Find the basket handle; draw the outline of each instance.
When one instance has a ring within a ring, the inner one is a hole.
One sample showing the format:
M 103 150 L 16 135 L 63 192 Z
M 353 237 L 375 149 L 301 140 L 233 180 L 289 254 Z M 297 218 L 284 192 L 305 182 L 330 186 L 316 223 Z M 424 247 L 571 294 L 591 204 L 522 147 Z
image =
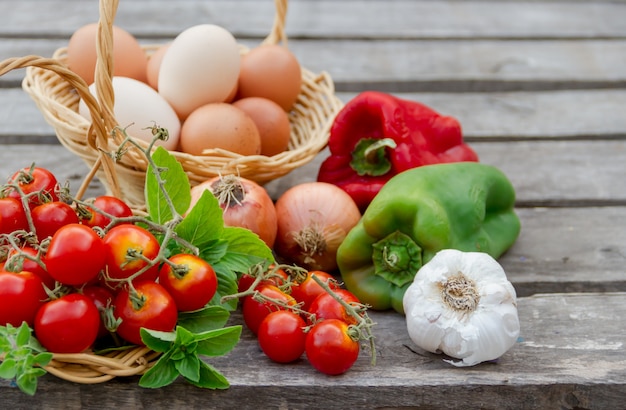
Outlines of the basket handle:
M 101 112 L 100 105 L 96 99 L 90 92 L 87 84 L 83 79 L 58 60 L 53 58 L 49 58 L 33 55 L 9 58 L 0 63 L 0 76 L 1 76 L 13 70 L 24 68 L 38 68 L 51 71 L 58 75 L 76 89 L 77 93 L 84 102 L 90 113 L 92 118 L 97 119 L 101 119 Z M 83 195 L 96 170 L 102 165 L 107 180 L 117 182 L 113 161 L 106 151 L 98 148 L 99 146 L 95 141 L 106 141 L 108 132 L 104 121 L 97 121 L 93 120 L 88 133 L 87 139 L 94 142 L 93 148 L 99 151 L 98 160 L 78 191 L 76 196 L 79 198 Z M 112 190 L 113 195 L 121 197 L 117 183 Z M 98 138 L 92 137 L 98 135 Z
M 287 37 L 285 31 L 285 26 L 286 16 L 287 12 L 288 0 L 274 0 L 275 6 L 275 14 L 272 28 L 268 36 L 264 39 L 263 44 L 277 44 L 281 43 L 287 48 Z

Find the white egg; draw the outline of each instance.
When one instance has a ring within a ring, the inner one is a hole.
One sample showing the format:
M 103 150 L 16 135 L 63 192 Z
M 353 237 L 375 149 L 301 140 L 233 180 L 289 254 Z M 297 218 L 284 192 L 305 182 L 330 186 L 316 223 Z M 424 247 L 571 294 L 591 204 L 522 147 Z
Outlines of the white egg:
M 168 141 L 157 141 L 156 145 L 160 145 L 169 150 L 173 150 L 177 148 L 180 135 L 181 123 L 176 113 L 166 100 L 147 84 L 130 78 L 117 76 L 112 78 L 112 82 L 115 99 L 113 110 L 115 117 L 121 128 L 126 128 L 128 135 L 150 142 L 153 138 L 151 127 L 155 125 L 167 129 L 169 134 Z M 85 103 L 82 99 L 79 104 L 79 113 L 91 122 L 91 116 Z M 91 93 L 95 96 L 95 83 L 89 87 Z
M 189 28 L 180 33 L 173 41 L 164 55 L 160 67 L 158 81 L 160 94 L 170 103 L 181 119 L 185 119 L 194 109 L 209 103 L 224 102 L 237 84 L 240 68 L 240 53 L 238 44 L 232 34 L 222 27 L 211 24 L 201 24 Z

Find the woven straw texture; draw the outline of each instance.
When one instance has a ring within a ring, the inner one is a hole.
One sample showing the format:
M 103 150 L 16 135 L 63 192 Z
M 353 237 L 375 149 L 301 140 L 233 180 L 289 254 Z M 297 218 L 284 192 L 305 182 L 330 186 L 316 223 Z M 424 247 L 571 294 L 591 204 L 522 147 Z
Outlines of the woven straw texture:
M 98 58 L 95 75 L 97 98 L 90 97 L 87 85 L 79 78 L 67 78 L 72 75 L 65 70 L 66 48 L 57 49 L 51 61 L 34 59 L 18 60 L 19 64 L 27 68 L 22 87 L 33 99 L 49 124 L 53 127 L 60 142 L 69 150 L 84 160 L 89 167 L 98 167 L 97 175 L 104 184 L 109 194 L 122 198 L 136 208 L 144 208 L 144 181 L 147 164 L 140 150 L 132 149 L 118 161 L 114 162 L 107 153 L 115 151 L 124 136 L 114 131 L 118 125 L 113 114 L 113 104 L 114 98 L 111 79 L 112 55 L 112 24 L 117 7 L 118 0 L 101 0 L 98 45 Z M 186 171 L 193 186 L 211 177 L 234 173 L 262 184 L 282 176 L 312 160 L 327 144 L 330 125 L 343 104 L 335 95 L 333 82 L 326 71 L 316 74 L 302 67 L 302 85 L 300 94 L 289 116 L 292 130 L 288 150 L 270 157 L 260 155 L 246 156 L 219 149 L 209 150 L 205 155 L 197 156 L 176 151 L 172 152 Z M 276 11 L 272 30 L 262 43 L 288 45 L 284 27 L 288 0 L 275 0 Z M 93 118 L 102 120 L 91 123 L 78 113 L 78 104 L 82 97 Z M 154 46 L 143 46 L 148 56 L 154 50 Z M 242 54 L 250 50 L 244 46 L 240 46 Z M 60 67 L 51 67 L 56 62 Z
M 90 181 L 96 176 L 103 182 L 109 194 L 122 198 L 138 213 L 145 207 L 144 186 L 147 163 L 143 153 L 136 149 L 131 149 L 117 162 L 109 154 L 117 149 L 124 136 L 116 131 L 119 126 L 113 115 L 112 64 L 112 27 L 119 0 L 100 0 L 95 81 L 98 92 L 97 98 L 89 92 L 88 85 L 66 66 L 66 48 L 58 49 L 51 59 L 38 56 L 13 57 L 0 62 L 0 76 L 14 69 L 27 68 L 22 87 L 32 98 L 48 123 L 54 128 L 60 143 L 83 160 L 91 170 L 75 196 L 81 197 Z M 194 185 L 214 176 L 234 173 L 262 184 L 282 176 L 312 160 L 327 145 L 330 126 L 335 115 L 344 105 L 335 95 L 332 79 L 326 72 L 315 74 L 302 67 L 303 78 L 301 92 L 290 115 L 292 133 L 288 150 L 275 156 L 244 156 L 221 150 L 215 150 L 207 155 L 194 156 L 178 152 L 172 152 L 180 162 Z M 55 376 L 74 382 L 88 384 L 105 382 L 119 376 L 141 375 L 158 360 L 159 354 L 145 347 L 135 346 L 125 350 L 99 355 L 88 352 L 77 354 L 55 354 L 50 364 L 44 368 Z M 288 45 L 284 30 L 287 0 L 275 0 L 276 12 L 272 29 L 263 43 Z M 77 112 L 80 99 L 84 101 L 94 121 L 90 123 Z M 148 55 L 155 49 L 148 46 L 144 49 Z M 245 53 L 249 50 L 241 46 L 241 52 Z

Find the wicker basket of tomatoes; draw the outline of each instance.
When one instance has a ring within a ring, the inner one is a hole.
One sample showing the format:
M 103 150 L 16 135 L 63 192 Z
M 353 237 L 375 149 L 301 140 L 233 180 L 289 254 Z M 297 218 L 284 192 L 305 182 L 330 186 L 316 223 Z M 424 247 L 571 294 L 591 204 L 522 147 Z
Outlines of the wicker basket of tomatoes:
M 178 47 L 179 39 L 191 29 L 211 29 L 210 34 L 201 30 L 194 34 L 209 36 L 204 40 L 217 42 L 215 31 L 221 36 L 229 36 L 217 27 L 208 25 L 190 27 L 168 44 L 159 66 L 157 91 L 148 85 L 156 94 L 168 103 L 169 124 L 164 124 L 166 115 L 148 120 L 142 124 L 134 124 L 135 120 L 121 119 L 116 101 L 124 101 L 120 92 L 129 92 L 130 86 L 122 84 L 113 70 L 114 60 L 113 39 L 118 28 L 112 24 L 116 13 L 118 0 L 100 0 L 100 18 L 94 33 L 97 43 L 97 52 L 92 84 L 71 68 L 70 44 L 56 51 L 52 59 L 32 56 L 7 60 L 0 65 L 0 74 L 16 68 L 27 67 L 23 88 L 32 97 L 47 122 L 52 125 L 60 142 L 91 166 L 102 163 L 97 175 L 111 195 L 121 198 L 137 208 L 144 207 L 143 188 L 147 162 L 141 153 L 132 148 L 122 158 L 111 158 L 110 152 L 121 143 L 125 136 L 119 129 L 129 128 L 128 136 L 143 142 L 142 136 L 155 125 L 169 129 L 170 134 L 168 147 L 185 169 L 193 185 L 218 175 L 237 174 L 262 184 L 282 176 L 312 160 L 327 145 L 330 123 L 343 104 L 335 95 L 333 82 L 327 72 L 314 73 L 299 65 L 298 87 L 293 95 L 293 102 L 284 104 L 275 100 L 283 109 L 288 122 L 288 135 L 283 148 L 262 148 L 246 139 L 237 146 L 222 146 L 220 142 L 233 138 L 218 137 L 222 131 L 212 130 L 208 136 L 193 133 L 192 120 L 200 118 L 191 111 L 213 103 L 224 103 L 229 106 L 237 105 L 248 114 L 247 126 L 255 114 L 238 104 L 240 100 L 262 95 L 264 99 L 274 99 L 243 85 L 244 62 L 258 52 L 270 48 L 288 52 L 284 25 L 288 0 L 275 0 L 276 13 L 270 33 L 259 46 L 251 48 L 235 43 L 239 60 L 231 62 L 235 69 L 224 69 L 213 77 L 215 84 L 180 84 L 181 78 L 192 77 L 184 67 L 174 67 L 169 70 L 171 77 L 165 76 L 167 56 L 178 49 L 179 53 L 168 61 L 181 60 L 179 55 L 188 44 Z M 195 88 L 214 90 L 218 87 L 232 87 L 226 96 L 223 89 L 203 100 L 182 100 L 167 88 L 180 89 L 187 87 L 189 95 Z M 140 47 L 148 64 L 166 44 Z M 204 145 L 196 146 L 192 140 L 201 138 Z M 257 124 L 258 138 L 262 139 L 261 125 Z M 224 118 L 224 112 L 215 112 L 217 118 Z M 194 51 L 194 60 L 198 66 L 198 53 Z M 274 89 L 278 88 L 275 83 L 264 84 Z M 233 72 L 240 73 L 233 80 Z M 115 65 L 122 65 L 117 59 Z
M 128 141 L 144 154 L 149 165 L 145 178 L 146 210 L 135 210 L 122 199 L 107 195 L 84 199 L 74 193 L 48 170 L 34 165 L 16 171 L 0 189 L 0 262 L 0 377 L 13 378 L 24 392 L 35 394 L 37 377 L 47 372 L 73 382 L 88 384 L 105 382 L 119 376 L 141 376 L 140 385 L 153 388 L 169 384 L 181 375 L 198 386 L 219 389 L 228 388 L 228 381 L 214 368 L 206 363 L 200 356 L 218 356 L 228 353 L 238 342 L 242 326 L 230 323 L 230 314 L 237 306 L 238 299 L 222 300 L 225 296 L 237 293 L 237 274 L 260 264 L 264 266 L 273 260 L 272 252 L 260 238 L 247 229 L 225 226 L 218 200 L 212 195 L 203 195 L 191 208 L 191 186 L 185 172 L 174 156 L 161 147 L 153 151 Z M 197 377 L 172 370 L 177 360 L 198 365 Z M 118 150 L 126 152 L 123 144 Z

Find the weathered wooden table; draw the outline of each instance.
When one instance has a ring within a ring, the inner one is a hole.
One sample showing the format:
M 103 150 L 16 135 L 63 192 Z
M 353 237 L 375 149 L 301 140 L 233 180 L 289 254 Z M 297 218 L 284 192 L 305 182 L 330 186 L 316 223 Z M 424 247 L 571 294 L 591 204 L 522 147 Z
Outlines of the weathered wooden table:
M 414 353 L 401 316 L 391 312 L 373 313 L 379 362 L 372 368 L 365 353 L 348 373 L 327 378 L 302 362 L 287 366 L 273 364 L 265 358 L 248 332 L 230 356 L 211 361 L 233 384 L 229 391 L 202 391 L 181 381 L 156 391 L 138 388 L 136 378 L 118 379 L 99 385 L 78 385 L 45 375 L 34 398 L 28 397 L 7 381 L 0 381 L 1 406 L 5 408 L 211 408 L 231 407 L 277 408 L 334 407 L 385 408 L 508 408 L 613 409 L 626 407 L 626 25 L 626 1 L 529 1 L 291 0 L 287 20 L 289 46 L 305 67 L 315 72 L 328 71 L 334 79 L 339 97 L 346 102 L 361 90 L 376 89 L 426 103 L 442 113 L 455 116 L 462 122 L 466 139 L 476 150 L 482 162 L 497 166 L 507 174 L 517 190 L 517 211 L 522 221 L 522 232 L 516 244 L 500 260 L 518 293 L 522 328 L 519 342 L 497 362 L 468 368 L 452 368 L 435 355 Z M 272 0 L 121 1 L 116 21 L 145 43 L 164 42 L 191 25 L 209 22 L 225 26 L 244 44 L 255 46 L 269 31 L 274 11 Z M 13 170 L 33 163 L 49 168 L 76 187 L 88 170 L 81 160 L 65 150 L 19 84 L 24 73 L 18 70 L 0 78 L 0 176 L 7 177 Z M 59 0 L 0 0 L 0 59 L 31 54 L 50 56 L 81 25 L 98 20 L 97 1 Z M 317 167 L 327 152 L 322 152 L 314 162 L 266 186 L 275 198 L 294 183 L 315 179 Z M 97 181 L 89 188 L 93 194 L 103 190 Z

